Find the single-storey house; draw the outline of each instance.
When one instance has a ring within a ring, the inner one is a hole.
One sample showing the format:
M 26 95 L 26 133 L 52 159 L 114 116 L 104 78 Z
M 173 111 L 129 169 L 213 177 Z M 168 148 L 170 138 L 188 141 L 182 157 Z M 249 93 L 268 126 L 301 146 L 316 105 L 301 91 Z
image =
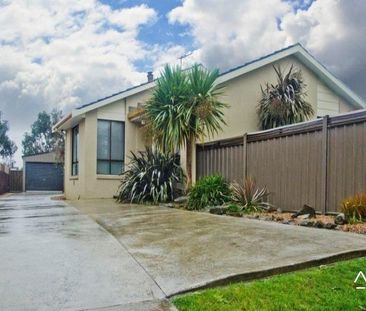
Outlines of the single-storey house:
M 143 123 L 139 117 L 140 109 L 149 98 L 156 83 L 150 72 L 147 82 L 77 108 L 67 115 L 55 126 L 54 130 L 64 130 L 66 134 L 65 167 L 65 194 L 68 199 L 83 198 L 111 198 L 116 192 L 120 183 L 120 171 L 127 165 L 130 151 L 143 150 L 146 143 Z M 315 112 L 314 118 L 325 115 L 333 115 L 358 109 L 364 108 L 364 102 L 343 83 L 334 76 L 299 44 L 296 44 L 250 62 L 220 74 L 217 83 L 225 87 L 222 101 L 230 105 L 225 112 L 226 124 L 224 130 L 210 140 L 225 139 L 242 135 L 246 132 L 258 131 L 257 105 L 261 95 L 261 85 L 277 82 L 273 65 L 280 65 L 283 70 L 287 70 L 293 65 L 302 71 L 304 81 L 307 86 L 307 101 L 312 104 Z M 193 150 L 193 165 L 194 161 L 195 150 Z M 195 176 L 193 167 L 193 181 Z M 183 158 L 185 152 L 181 152 Z

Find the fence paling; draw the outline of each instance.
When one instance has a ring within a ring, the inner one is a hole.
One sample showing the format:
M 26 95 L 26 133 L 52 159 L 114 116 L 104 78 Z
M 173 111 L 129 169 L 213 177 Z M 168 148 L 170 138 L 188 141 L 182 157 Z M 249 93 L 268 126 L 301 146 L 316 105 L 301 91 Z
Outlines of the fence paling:
M 197 147 L 197 177 L 219 173 L 231 181 L 240 181 L 247 175 L 253 176 L 261 186 L 266 186 L 273 194 L 272 198 L 276 205 L 288 210 L 297 210 L 304 204 L 311 205 L 321 212 L 336 212 L 342 199 L 362 191 L 366 191 L 366 109 L 358 112 L 330 117 L 326 117 L 312 121 L 261 132 L 249 133 L 241 137 L 202 145 Z M 239 155 L 242 155 L 242 163 L 238 163 Z
M 21 192 L 23 189 L 23 171 L 10 171 L 9 178 L 9 184 L 10 192 Z

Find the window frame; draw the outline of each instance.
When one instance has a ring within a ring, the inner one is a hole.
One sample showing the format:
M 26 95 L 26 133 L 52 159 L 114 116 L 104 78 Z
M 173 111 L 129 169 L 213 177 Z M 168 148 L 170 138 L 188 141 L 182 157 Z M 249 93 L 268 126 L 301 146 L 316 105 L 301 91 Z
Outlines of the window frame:
M 79 137 L 79 125 L 73 126 L 71 135 L 72 136 L 71 143 L 71 176 L 78 176 L 79 174 L 79 146 L 80 142 Z M 76 137 L 76 147 L 74 143 Z M 78 132 L 75 134 L 76 130 Z M 74 164 L 75 166 L 75 171 L 74 168 Z M 75 162 L 74 159 L 74 157 L 75 158 Z
M 102 119 L 97 119 L 97 143 L 96 170 L 96 174 L 99 175 L 118 176 L 121 174 L 112 174 L 112 163 L 121 163 L 122 170 L 124 169 L 125 159 L 125 121 L 116 120 Z M 108 140 L 109 158 L 107 159 L 102 159 L 98 158 L 98 135 L 99 121 L 105 122 L 109 122 Z M 113 160 L 112 157 L 112 123 L 118 123 L 122 125 L 122 142 L 123 149 L 122 160 Z M 109 168 L 108 173 L 98 173 L 98 161 L 103 161 L 108 163 Z

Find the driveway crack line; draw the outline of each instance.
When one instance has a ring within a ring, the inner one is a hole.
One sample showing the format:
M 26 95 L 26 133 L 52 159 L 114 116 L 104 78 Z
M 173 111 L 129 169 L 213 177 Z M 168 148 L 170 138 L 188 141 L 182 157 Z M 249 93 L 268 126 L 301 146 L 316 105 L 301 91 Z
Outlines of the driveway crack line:
M 101 225 L 101 223 L 97 221 L 98 220 L 94 218 L 88 214 L 83 213 L 83 212 L 76 208 L 77 207 L 72 206 L 73 208 L 77 210 L 82 214 L 86 216 L 95 222 L 98 226 L 115 240 L 131 257 L 135 262 L 146 274 L 161 291 L 167 299 L 168 295 L 154 278 L 143 265 L 139 261 L 128 249 L 127 246 L 114 236 L 114 234 Z M 159 297 L 155 297 L 153 298 L 160 299 Z M 154 295 L 152 291 L 153 297 Z

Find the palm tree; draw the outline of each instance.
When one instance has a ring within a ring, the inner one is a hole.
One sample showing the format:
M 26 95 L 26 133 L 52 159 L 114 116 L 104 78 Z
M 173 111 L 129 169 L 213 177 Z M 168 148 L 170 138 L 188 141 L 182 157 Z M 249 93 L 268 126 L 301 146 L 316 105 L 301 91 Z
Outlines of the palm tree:
M 179 67 L 172 67 L 167 65 L 162 72 L 152 96 L 145 106 L 147 117 L 153 130 L 154 135 L 153 139 L 155 144 L 165 153 L 171 153 L 184 146 L 186 147 L 186 157 L 187 189 L 190 189 L 192 182 L 192 151 L 193 145 L 197 139 L 201 139 L 206 136 L 210 137 L 222 129 L 221 125 L 225 123 L 223 109 L 228 106 L 217 99 L 222 93 L 222 88 L 214 83 L 219 75 L 218 70 L 209 71 L 198 65 L 194 65 L 190 70 L 184 71 Z
M 304 99 L 306 96 L 306 85 L 303 80 L 301 71 L 296 69 L 292 66 L 286 75 L 284 76 L 280 67 L 273 66 L 277 76 L 277 85 L 270 85 L 267 83 L 264 90 L 261 85 L 262 97 L 259 103 L 258 111 L 260 126 L 263 129 L 268 129 L 293 123 L 302 122 L 310 118 L 314 113 L 312 106 Z

